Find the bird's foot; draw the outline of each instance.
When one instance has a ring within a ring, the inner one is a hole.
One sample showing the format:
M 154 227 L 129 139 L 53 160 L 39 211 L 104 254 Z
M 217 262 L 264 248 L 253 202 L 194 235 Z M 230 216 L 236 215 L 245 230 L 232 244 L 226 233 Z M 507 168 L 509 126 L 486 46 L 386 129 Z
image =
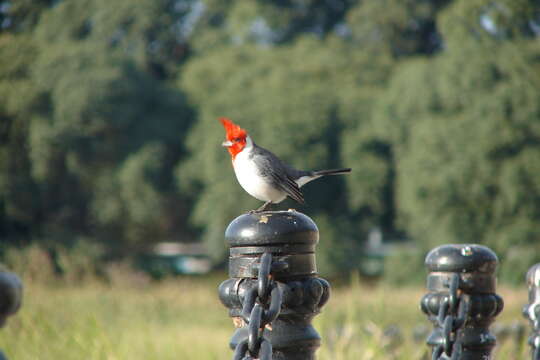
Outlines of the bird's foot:
M 260 207 L 255 211 L 257 212 L 261 212 L 265 211 L 268 206 L 271 205 L 272 201 L 268 201 L 266 202 Z
M 265 211 L 268 206 L 273 202 L 270 201 L 266 201 L 262 206 L 255 210 L 251 210 L 246 213 L 249 214 L 251 214 L 249 215 L 260 213 Z

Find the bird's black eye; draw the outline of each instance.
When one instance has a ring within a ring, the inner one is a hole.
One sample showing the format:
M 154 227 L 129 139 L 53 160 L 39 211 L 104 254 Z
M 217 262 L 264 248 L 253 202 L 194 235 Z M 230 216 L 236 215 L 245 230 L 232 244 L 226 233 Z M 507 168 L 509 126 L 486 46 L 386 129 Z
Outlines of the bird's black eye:
M 240 138 L 235 138 L 234 137 L 233 142 L 239 142 L 240 140 Z

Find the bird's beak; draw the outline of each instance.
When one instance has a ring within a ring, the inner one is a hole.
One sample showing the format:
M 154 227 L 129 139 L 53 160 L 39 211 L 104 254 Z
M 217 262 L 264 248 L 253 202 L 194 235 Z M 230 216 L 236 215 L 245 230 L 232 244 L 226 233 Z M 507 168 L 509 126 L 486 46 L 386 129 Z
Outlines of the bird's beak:
M 229 147 L 233 145 L 233 143 L 232 142 L 227 140 L 228 141 L 224 141 L 222 144 L 222 146 L 227 147 Z

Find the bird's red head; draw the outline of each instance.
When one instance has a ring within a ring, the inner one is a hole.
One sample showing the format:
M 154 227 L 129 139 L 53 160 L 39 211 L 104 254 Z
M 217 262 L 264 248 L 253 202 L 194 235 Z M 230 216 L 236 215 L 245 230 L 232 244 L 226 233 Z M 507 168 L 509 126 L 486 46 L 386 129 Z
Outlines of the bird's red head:
M 234 161 L 235 156 L 243 150 L 246 145 L 247 132 L 239 126 L 235 124 L 227 118 L 223 117 L 219 119 L 223 125 L 225 129 L 226 133 L 226 141 L 224 141 L 222 145 L 226 147 Z

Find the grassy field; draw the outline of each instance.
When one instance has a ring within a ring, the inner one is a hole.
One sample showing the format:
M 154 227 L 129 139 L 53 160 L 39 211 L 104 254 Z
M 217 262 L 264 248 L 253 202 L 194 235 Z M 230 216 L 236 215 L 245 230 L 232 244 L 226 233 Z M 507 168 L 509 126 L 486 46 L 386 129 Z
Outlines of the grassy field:
M 217 296 L 217 286 L 226 276 L 208 278 L 181 278 L 154 283 L 126 280 L 119 285 L 109 286 L 96 282 L 86 282 L 77 286 L 53 285 L 46 286 L 26 281 L 24 306 L 0 333 L 0 347 L 10 360 L 78 360 L 82 359 L 125 360 L 149 359 L 164 360 L 194 360 L 231 359 L 232 353 L 228 348 L 228 341 L 233 331 L 233 325 Z M 402 359 L 407 360 L 424 359 L 426 353 L 425 334 L 431 327 L 419 310 L 419 301 L 425 291 L 421 288 L 392 289 L 384 286 L 366 286 L 354 280 L 353 285 L 334 288 L 329 302 L 314 322 L 323 339 L 323 344 L 318 353 L 318 358 L 327 360 L 364 359 Z M 505 327 L 516 322 L 527 325 L 525 335 L 529 332 L 527 323 L 521 318 L 521 307 L 527 302 L 526 289 L 513 290 L 503 287 L 497 291 L 505 298 L 505 311 L 497 319 L 497 325 Z M 529 359 L 525 336 L 519 341 L 511 334 L 503 338 L 495 354 L 498 359 Z

